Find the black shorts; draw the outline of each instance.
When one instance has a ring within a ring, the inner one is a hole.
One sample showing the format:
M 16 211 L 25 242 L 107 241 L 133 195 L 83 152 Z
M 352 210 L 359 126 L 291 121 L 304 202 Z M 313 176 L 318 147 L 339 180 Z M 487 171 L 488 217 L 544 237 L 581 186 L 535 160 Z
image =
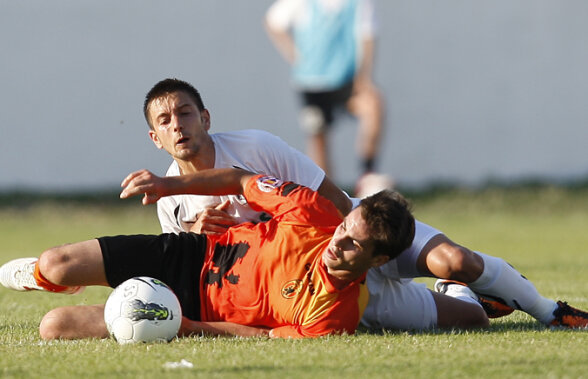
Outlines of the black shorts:
M 343 109 L 348 101 L 351 97 L 353 88 L 353 82 L 349 82 L 348 84 L 334 90 L 317 92 L 310 92 L 306 91 L 301 93 L 302 101 L 304 108 L 312 107 L 317 109 L 321 112 L 323 121 L 325 127 L 329 127 L 333 123 L 336 109 Z
M 114 288 L 126 280 L 138 276 L 148 276 L 161 280 L 169 286 L 177 296 L 181 304 L 183 315 L 193 320 L 200 320 L 200 277 L 207 245 L 207 238 L 203 235 L 192 233 L 179 233 L 181 234 L 141 235 L 105 237 L 98 238 L 102 251 L 106 277 L 110 286 Z

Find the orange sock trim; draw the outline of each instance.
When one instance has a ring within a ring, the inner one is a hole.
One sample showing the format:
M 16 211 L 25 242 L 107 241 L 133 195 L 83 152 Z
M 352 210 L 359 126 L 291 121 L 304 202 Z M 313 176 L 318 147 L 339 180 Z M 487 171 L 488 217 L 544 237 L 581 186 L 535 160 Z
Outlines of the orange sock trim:
M 70 288 L 68 286 L 64 286 L 58 285 L 53 283 L 48 280 L 41 274 L 39 266 L 39 261 L 35 262 L 34 277 L 38 285 L 48 291 L 53 292 L 60 293 Z

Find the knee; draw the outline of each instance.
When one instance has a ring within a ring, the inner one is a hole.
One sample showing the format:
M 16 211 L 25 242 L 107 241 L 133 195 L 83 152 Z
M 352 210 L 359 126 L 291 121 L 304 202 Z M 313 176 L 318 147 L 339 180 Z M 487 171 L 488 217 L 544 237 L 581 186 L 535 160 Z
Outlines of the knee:
M 308 134 L 312 136 L 322 134 L 325 132 L 327 125 L 327 121 L 323 112 L 319 107 L 315 106 L 305 106 L 301 111 L 299 116 L 299 120 L 301 128 Z
M 56 247 L 47 250 L 42 253 L 39 258 L 38 265 L 40 271 L 43 276 L 53 284 L 61 285 L 66 271 L 68 258 L 67 257 L 60 247 Z
M 465 322 L 466 323 L 465 327 L 468 328 L 478 329 L 479 328 L 487 328 L 490 324 L 489 319 L 486 313 L 481 306 L 479 307 L 472 304 L 473 306 L 469 312 L 469 316 Z
M 467 248 L 453 244 L 445 244 L 433 250 L 430 258 L 435 262 L 439 276 L 446 279 L 450 279 L 468 283 L 475 281 L 482 273 L 483 269 L 483 259 Z
M 65 334 L 66 329 L 68 322 L 66 318 L 66 314 L 59 308 L 50 311 L 45 315 L 41 321 L 39 328 L 40 337 L 44 340 L 50 340 L 62 338 Z

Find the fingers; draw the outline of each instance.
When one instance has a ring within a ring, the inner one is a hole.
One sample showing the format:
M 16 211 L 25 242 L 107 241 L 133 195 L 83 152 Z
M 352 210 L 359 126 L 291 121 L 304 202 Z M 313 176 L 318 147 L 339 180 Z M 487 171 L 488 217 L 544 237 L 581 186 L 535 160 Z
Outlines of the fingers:
M 122 181 L 121 185 L 123 189 L 120 194 L 120 198 L 123 199 L 138 195 L 144 195 L 142 202 L 145 205 L 154 203 L 162 196 L 161 192 L 158 188 L 158 184 L 161 188 L 161 183 L 157 184 L 160 178 L 153 174 L 147 170 L 140 170 L 130 174 Z
M 190 231 L 197 233 L 210 234 L 222 234 L 230 227 L 235 225 L 238 223 L 236 219 L 225 211 L 228 201 L 226 201 L 218 205 L 214 208 L 205 209 L 198 217 L 198 219 L 195 224 L 191 227 Z
M 220 225 L 231 226 L 235 225 L 237 223 L 235 218 L 224 211 L 216 209 L 206 209 L 199 215 L 198 219 L 200 222 Z
M 230 201 L 227 199 L 220 204 L 213 208 L 217 210 L 225 211 L 227 210 L 230 204 Z
M 121 184 L 121 187 L 125 187 L 135 178 L 140 175 L 144 174 L 147 170 L 143 169 L 144 170 L 139 170 L 131 173 L 126 177 L 123 180 Z

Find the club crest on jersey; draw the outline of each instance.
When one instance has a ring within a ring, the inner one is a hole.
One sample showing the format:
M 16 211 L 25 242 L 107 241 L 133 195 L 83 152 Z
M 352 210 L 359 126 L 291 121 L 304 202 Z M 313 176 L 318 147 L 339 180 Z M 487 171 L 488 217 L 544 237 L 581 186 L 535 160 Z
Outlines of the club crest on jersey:
M 257 179 L 257 184 L 259 189 L 263 192 L 270 192 L 275 189 L 281 186 L 283 182 L 281 180 L 274 177 L 268 176 L 264 176 Z
M 291 299 L 293 298 L 301 292 L 302 288 L 302 281 L 298 279 L 294 279 L 296 280 L 291 280 L 287 282 L 282 286 L 281 293 L 282 297 L 286 299 Z

